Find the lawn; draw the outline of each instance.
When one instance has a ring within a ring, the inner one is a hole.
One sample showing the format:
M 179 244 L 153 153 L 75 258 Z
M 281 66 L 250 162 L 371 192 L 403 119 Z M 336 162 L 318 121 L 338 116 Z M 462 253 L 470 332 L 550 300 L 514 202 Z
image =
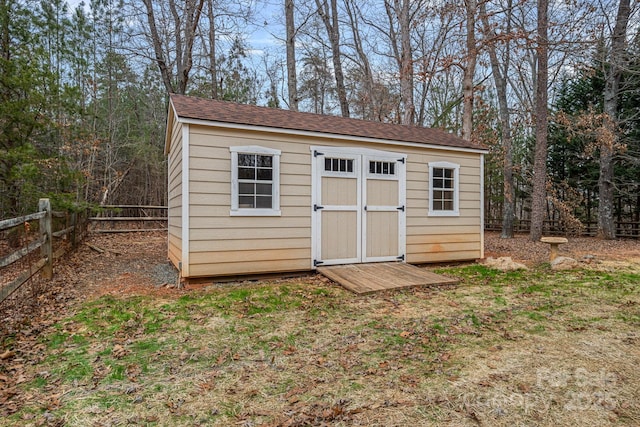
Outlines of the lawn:
M 640 270 L 637 265 L 613 271 L 588 269 L 554 273 L 546 263 L 530 270 L 504 273 L 478 265 L 437 269 L 439 273 L 462 279 L 458 286 L 356 296 L 327 281 L 314 277 L 230 286 L 217 286 L 177 295 L 116 296 L 106 295 L 82 304 L 74 313 L 53 324 L 22 357 L 26 377 L 17 390 L 21 402 L 16 412 L 0 420 L 0 425 L 35 425 L 98 426 L 125 425 L 166 426 L 302 426 L 555 425 L 638 425 L 640 421 Z M 5 337 L 4 347 L 11 346 L 11 337 Z

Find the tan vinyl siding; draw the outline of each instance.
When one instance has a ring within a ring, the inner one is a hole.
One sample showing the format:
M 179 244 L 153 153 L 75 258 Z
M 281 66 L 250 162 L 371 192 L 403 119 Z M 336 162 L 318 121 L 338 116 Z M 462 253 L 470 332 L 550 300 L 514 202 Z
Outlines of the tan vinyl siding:
M 407 161 L 407 262 L 414 263 L 423 263 L 475 259 L 480 258 L 482 253 L 481 224 L 481 190 L 480 186 L 481 158 L 480 154 L 437 150 L 417 153 L 409 149 L 409 155 Z M 429 216 L 429 162 L 448 162 L 460 165 L 459 178 L 459 216 Z
M 284 259 L 273 261 L 251 261 L 249 271 L 247 261 L 241 261 L 229 263 L 219 263 L 214 260 L 201 264 L 192 264 L 191 269 L 191 277 L 225 276 L 255 274 L 260 273 L 270 273 L 289 272 L 309 270 L 309 260 L 293 259 L 295 260 Z
M 407 154 L 407 171 L 406 194 L 407 199 L 406 238 L 407 262 L 418 263 L 473 259 L 481 256 L 480 154 L 359 142 L 241 130 L 234 130 L 191 124 L 189 153 L 190 171 L 190 216 L 189 220 L 190 258 L 189 273 L 191 277 L 197 277 L 309 270 L 312 264 L 311 253 L 311 145 L 347 147 L 361 147 Z M 280 165 L 280 195 L 281 217 L 253 217 L 231 216 L 231 154 L 228 147 L 253 145 L 281 150 Z M 429 217 L 429 162 L 444 161 L 459 164 L 459 217 Z M 181 220 L 178 215 L 181 188 L 173 178 L 181 179 L 180 168 L 176 163 L 181 161 L 180 130 L 173 133 L 175 139 L 169 156 L 170 182 L 170 258 L 180 254 Z
M 171 136 L 170 149 L 168 159 L 168 256 L 172 263 L 177 267 L 182 258 L 182 153 L 182 126 L 177 120 L 173 120 L 171 131 Z
M 308 145 L 288 140 L 274 140 L 272 135 L 263 135 L 259 133 L 232 132 L 191 125 L 190 130 L 190 162 L 191 166 L 190 183 L 190 276 L 207 276 L 249 274 L 284 271 L 309 270 L 311 265 L 311 159 Z M 281 217 L 254 217 L 230 216 L 231 198 L 231 158 L 230 147 L 254 145 L 281 150 L 280 165 L 280 196 Z

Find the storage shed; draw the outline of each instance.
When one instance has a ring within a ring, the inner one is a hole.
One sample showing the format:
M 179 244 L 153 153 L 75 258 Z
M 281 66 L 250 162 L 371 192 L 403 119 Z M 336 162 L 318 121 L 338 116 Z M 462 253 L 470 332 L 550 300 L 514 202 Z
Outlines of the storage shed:
M 417 264 L 446 261 L 472 260 L 484 257 L 483 210 L 483 168 L 485 149 L 440 130 L 289 111 L 171 94 L 169 107 L 165 150 L 168 157 L 168 254 L 184 278 L 244 275 L 312 270 L 321 265 L 397 261 Z

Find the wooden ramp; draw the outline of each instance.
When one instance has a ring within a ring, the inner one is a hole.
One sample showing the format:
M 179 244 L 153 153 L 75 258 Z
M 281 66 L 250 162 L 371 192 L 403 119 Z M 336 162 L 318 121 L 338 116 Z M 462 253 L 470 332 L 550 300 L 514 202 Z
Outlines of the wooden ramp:
M 347 289 L 358 294 L 363 294 L 411 287 L 431 285 L 456 284 L 458 280 L 439 275 L 413 265 L 399 262 L 355 264 L 318 267 L 317 271 L 328 278 L 338 283 Z

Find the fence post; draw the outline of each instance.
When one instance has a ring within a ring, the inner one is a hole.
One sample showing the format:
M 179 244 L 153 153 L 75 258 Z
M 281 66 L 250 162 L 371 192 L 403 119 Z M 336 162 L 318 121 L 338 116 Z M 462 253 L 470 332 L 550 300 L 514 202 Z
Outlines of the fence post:
M 78 232 L 77 234 L 78 220 L 78 216 L 77 212 L 73 211 L 70 216 L 71 216 L 71 225 L 72 229 L 71 234 L 71 240 L 72 248 L 76 250 L 77 244 L 77 240 Z
M 49 199 L 39 199 L 38 209 L 40 212 L 45 211 L 46 213 L 44 217 L 40 219 L 40 234 L 45 236 L 45 241 L 41 248 L 41 254 L 47 261 L 42 270 L 42 277 L 46 279 L 52 279 L 53 275 L 53 262 L 52 239 L 52 217 L 50 201 Z

